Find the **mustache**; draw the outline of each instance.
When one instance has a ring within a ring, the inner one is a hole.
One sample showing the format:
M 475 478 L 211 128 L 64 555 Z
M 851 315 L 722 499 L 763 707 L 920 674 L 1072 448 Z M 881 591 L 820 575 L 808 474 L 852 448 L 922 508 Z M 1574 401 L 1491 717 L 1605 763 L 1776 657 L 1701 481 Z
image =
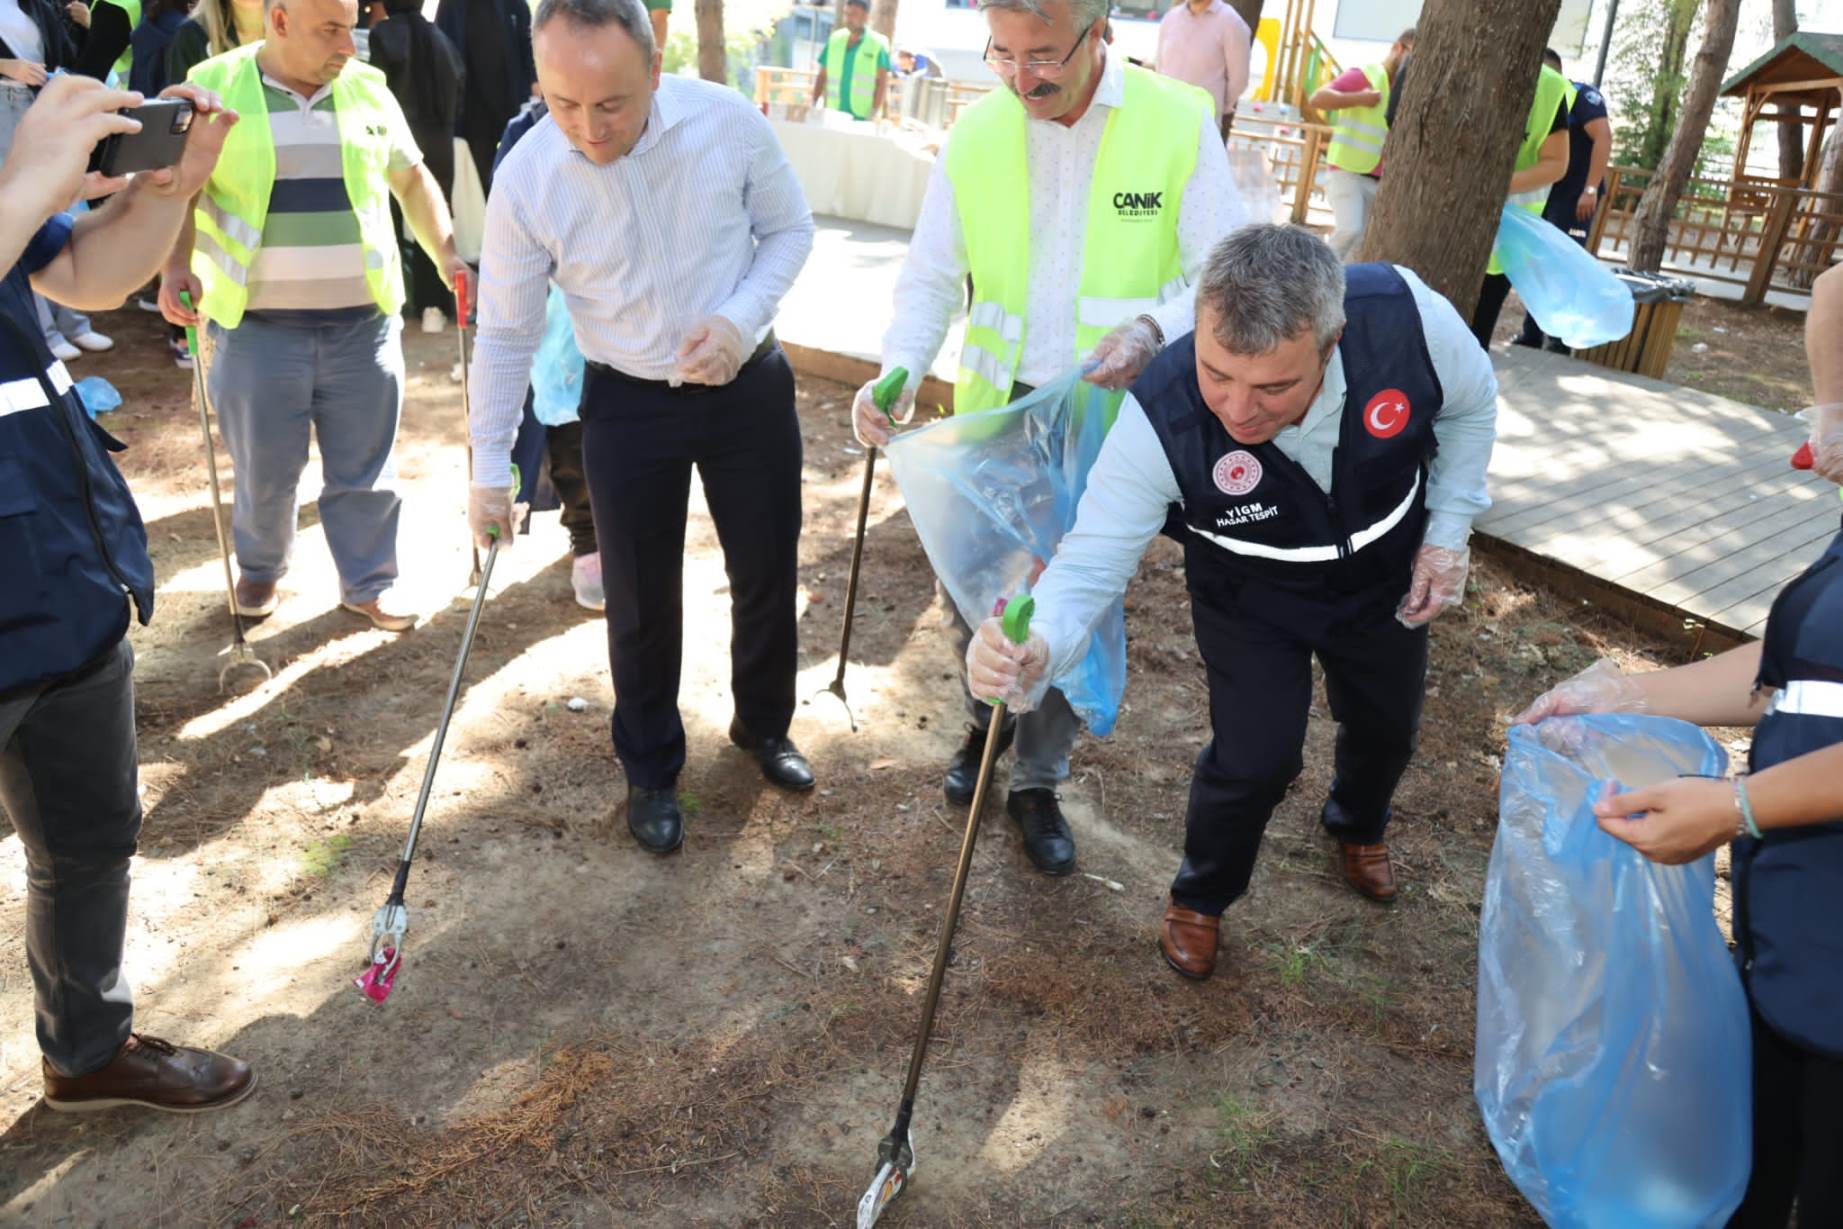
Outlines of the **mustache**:
M 1060 92 L 1061 86 L 1046 81 L 1041 83 L 1022 96 L 1030 99 L 1039 100 L 1050 97 Z

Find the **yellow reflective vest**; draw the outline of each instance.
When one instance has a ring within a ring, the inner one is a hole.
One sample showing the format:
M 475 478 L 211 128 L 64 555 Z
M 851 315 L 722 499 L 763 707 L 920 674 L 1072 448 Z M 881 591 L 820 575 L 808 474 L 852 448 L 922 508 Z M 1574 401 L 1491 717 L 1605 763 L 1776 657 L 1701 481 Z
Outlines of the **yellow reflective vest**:
M 1215 126 L 1213 100 L 1195 86 L 1127 64 L 1124 69 L 1124 98 L 1108 116 L 1090 185 L 1078 297 L 1067 305 L 1076 322 L 1076 362 L 1114 327 L 1190 291 L 1180 259 L 1176 225 L 1184 193 L 1195 167 L 1204 126 Z M 1027 294 L 1030 266 L 1030 179 L 1026 153 L 1027 112 L 1011 90 L 998 88 L 968 107 L 951 130 L 944 153 L 974 289 L 955 389 L 955 413 L 975 412 L 1007 404 L 1027 329 Z
M 1326 152 L 1327 161 L 1335 168 L 1359 174 L 1369 174 L 1379 165 L 1388 130 L 1386 117 L 1391 85 L 1386 66 L 1382 64 L 1371 64 L 1362 69 L 1371 87 L 1382 95 L 1376 105 L 1367 107 L 1347 107 L 1335 111 L 1332 138 Z
M 190 268 L 202 286 L 201 313 L 224 328 L 236 328 L 248 306 L 248 276 L 266 224 L 276 169 L 275 146 L 257 58 L 262 42 L 241 46 L 195 65 L 187 79 L 216 92 L 241 118 L 231 129 L 213 173 L 198 197 L 195 212 L 196 235 Z M 400 252 L 390 210 L 389 167 L 392 132 L 405 122 L 380 70 L 350 60 L 331 85 L 340 139 L 344 185 L 359 224 L 367 284 L 380 310 L 389 316 L 401 311 L 405 298 Z
M 888 53 L 889 45 L 881 34 L 865 29 L 856 48 L 849 47 L 850 31 L 842 26 L 830 36 L 826 48 L 824 64 L 827 78 L 827 108 L 835 110 L 843 110 L 859 119 L 870 118 L 875 99 L 875 85 L 878 68 Z M 855 58 L 852 68 L 852 88 L 848 106 L 841 104 L 841 90 L 848 55 Z
M 1551 132 L 1557 111 L 1566 103 L 1571 102 L 1572 84 L 1562 75 L 1545 64 L 1541 69 L 1524 136 L 1513 165 L 1513 173 L 1525 170 L 1535 165 L 1539 159 L 1540 148 Z M 1545 187 L 1512 195 L 1506 203 L 1539 216 L 1543 211 L 1550 189 Z M 1494 247 L 1487 269 L 1488 274 L 1499 274 L 1504 271 Z

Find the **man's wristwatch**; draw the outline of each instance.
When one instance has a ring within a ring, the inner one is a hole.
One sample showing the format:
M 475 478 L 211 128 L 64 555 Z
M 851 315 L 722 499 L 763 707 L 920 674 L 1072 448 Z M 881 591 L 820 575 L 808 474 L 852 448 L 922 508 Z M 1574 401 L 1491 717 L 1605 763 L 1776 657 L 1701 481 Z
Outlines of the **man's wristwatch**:
M 1162 350 L 1165 346 L 1166 339 L 1161 326 L 1151 315 L 1142 313 L 1136 317 L 1136 321 L 1144 322 L 1152 329 L 1158 348 Z

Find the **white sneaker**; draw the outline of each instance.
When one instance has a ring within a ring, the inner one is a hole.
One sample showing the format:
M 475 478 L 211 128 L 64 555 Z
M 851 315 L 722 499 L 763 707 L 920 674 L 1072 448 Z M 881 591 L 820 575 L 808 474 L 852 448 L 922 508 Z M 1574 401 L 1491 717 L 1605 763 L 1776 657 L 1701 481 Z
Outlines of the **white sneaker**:
M 51 353 L 59 360 L 68 363 L 82 357 L 84 352 L 67 340 L 61 339 L 50 347 Z
M 81 350 L 94 353 L 99 353 L 111 350 L 115 344 L 112 338 L 93 330 L 73 337 L 69 340 Z
M 422 332 L 426 334 L 438 334 L 444 331 L 446 323 L 446 318 L 441 308 L 434 306 L 424 308 L 421 323 Z
M 157 297 L 143 294 L 135 298 L 135 304 L 138 309 L 145 312 L 157 314 L 161 312 Z
M 576 557 L 572 562 L 571 581 L 576 603 L 587 610 L 601 612 L 605 607 L 605 597 L 599 553 Z

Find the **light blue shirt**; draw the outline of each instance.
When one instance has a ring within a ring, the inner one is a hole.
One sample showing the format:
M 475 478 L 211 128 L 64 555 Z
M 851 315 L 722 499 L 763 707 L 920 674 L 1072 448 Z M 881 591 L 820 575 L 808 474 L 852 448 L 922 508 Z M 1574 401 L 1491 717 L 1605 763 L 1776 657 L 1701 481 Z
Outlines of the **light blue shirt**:
M 631 153 L 604 167 L 591 163 L 572 147 L 552 116 L 544 118 L 507 156 L 493 179 L 481 259 L 479 325 L 471 373 L 474 483 L 501 487 L 510 483 L 510 456 L 534 356 L 544 335 L 549 283 L 562 289 L 583 357 L 640 379 L 663 380 L 674 372 L 679 345 L 703 317 L 718 313 L 734 323 L 750 350 L 766 335 L 777 309 L 810 253 L 815 228 L 801 188 L 767 121 L 748 98 L 725 86 L 672 76 L 661 78 L 643 134 Z
M 1039 613 L 1032 629 L 1042 634 L 1051 654 L 1049 677 L 1054 679 L 1079 660 L 1093 624 L 1112 601 L 1124 592 L 1149 541 L 1162 529 L 1169 506 L 1182 502 L 1181 490 L 1163 448 L 1142 407 L 1129 392 L 1092 469 L 1073 526 L 1032 590 Z M 1408 269 L 1396 266 L 1410 289 L 1418 309 L 1431 363 L 1442 387 L 1442 405 L 1432 428 L 1439 448 L 1428 473 L 1426 502 L 1429 515 L 1422 543 L 1456 549 L 1465 546 L 1473 519 L 1490 506 L 1485 477 L 1496 436 L 1497 383 L 1490 359 L 1451 304 Z M 1331 491 L 1334 454 L 1345 409 L 1347 382 L 1340 351 L 1333 351 L 1319 392 L 1298 424 L 1281 430 L 1272 442 L 1325 492 Z

